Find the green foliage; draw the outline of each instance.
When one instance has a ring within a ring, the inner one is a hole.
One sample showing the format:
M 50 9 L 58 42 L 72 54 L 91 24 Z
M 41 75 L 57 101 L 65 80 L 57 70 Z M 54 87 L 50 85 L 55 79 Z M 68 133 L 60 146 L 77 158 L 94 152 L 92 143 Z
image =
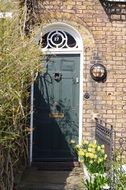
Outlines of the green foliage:
M 121 164 L 119 168 L 115 167 L 113 169 L 113 179 L 111 179 L 110 183 L 112 183 L 115 189 L 116 190 L 126 190 L 126 173 L 123 173 L 121 169 Z
M 74 147 L 79 157 L 81 163 L 83 163 L 86 167 L 88 171 L 89 177 L 90 179 L 86 178 L 88 179 L 84 180 L 84 190 L 86 187 L 86 190 L 101 190 L 103 186 L 107 185 L 108 184 L 108 180 L 104 173 L 105 173 L 106 170 L 105 165 L 107 157 L 107 156 L 105 153 L 105 149 L 104 145 L 99 145 L 95 140 L 93 141 L 84 141 L 80 144 L 82 145 L 76 145 L 74 141 L 71 141 L 72 146 Z
M 118 183 L 116 183 L 116 190 L 126 190 L 126 174 L 122 173 L 118 173 L 117 177 L 118 175 Z
M 17 4 L 9 2 L 0 1 L 0 8 L 3 13 L 10 11 L 10 4 L 13 9 L 13 18 L 0 18 L 0 63 L 1 67 L 0 74 L 0 132 L 0 189 L 5 189 L 10 190 L 13 188 L 14 176 L 14 169 L 19 159 L 27 156 L 27 139 L 26 137 L 29 132 L 29 126 L 28 122 L 29 108 L 28 102 L 29 94 L 29 90 L 31 83 L 34 79 L 33 76 L 37 75 L 38 72 L 41 67 L 40 64 L 40 51 L 37 44 L 35 44 L 35 37 L 36 35 L 34 31 L 31 34 L 30 38 L 27 38 L 21 28 L 20 23 L 21 16 L 19 16 L 20 12 L 17 8 Z
M 125 165 L 126 165 L 125 155 L 124 158 L 121 151 L 121 147 L 118 151 L 117 149 L 115 154 L 114 152 L 114 160 L 112 164 L 113 178 L 114 179 L 111 179 L 110 183 L 112 183 L 115 189 L 116 190 L 126 190 L 126 173 L 123 171 L 122 166 Z
M 87 178 L 84 183 L 84 188 L 85 186 L 86 190 L 101 190 L 104 185 L 106 185 L 107 181 L 106 177 L 105 177 L 102 175 L 93 175 L 95 176 L 91 176 L 89 181 L 88 179 L 87 181 Z
M 105 171 L 105 164 L 107 156 L 105 153 L 104 146 L 105 145 L 98 145 L 96 141 L 90 142 L 92 141 L 83 141 L 81 145 L 77 145 L 76 148 L 81 162 L 85 164 L 88 169 L 91 173 L 104 173 Z

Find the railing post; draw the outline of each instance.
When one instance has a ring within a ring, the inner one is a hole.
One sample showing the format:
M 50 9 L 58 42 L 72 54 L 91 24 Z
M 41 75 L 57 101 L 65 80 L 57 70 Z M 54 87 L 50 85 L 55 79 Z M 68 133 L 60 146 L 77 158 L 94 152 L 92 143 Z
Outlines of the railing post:
M 98 118 L 96 118 L 96 122 L 95 137 L 98 143 L 100 144 L 104 144 L 105 148 L 105 151 L 108 157 L 109 161 L 108 163 L 110 164 L 108 165 L 110 178 L 112 179 L 111 184 L 111 190 L 113 189 L 113 168 L 112 164 L 113 158 L 114 140 L 114 131 L 113 126 L 101 120 L 98 120 Z

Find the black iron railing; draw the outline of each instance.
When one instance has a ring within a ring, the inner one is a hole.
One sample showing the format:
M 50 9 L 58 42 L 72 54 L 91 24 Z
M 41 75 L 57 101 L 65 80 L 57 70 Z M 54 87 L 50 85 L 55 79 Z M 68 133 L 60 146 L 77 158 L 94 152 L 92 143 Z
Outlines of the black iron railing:
M 107 160 L 106 165 L 107 173 L 109 177 L 111 180 L 110 185 L 110 189 L 113 190 L 114 190 L 113 171 L 112 165 L 113 159 L 113 151 L 115 146 L 114 142 L 115 143 L 114 139 L 115 135 L 115 133 L 112 125 L 109 124 L 103 121 L 96 118 L 96 123 L 95 134 L 95 138 L 99 144 L 103 144 L 105 147 L 105 152 L 107 155 Z
M 113 157 L 114 141 L 114 130 L 112 125 L 106 123 L 101 120 L 96 119 L 96 125 L 95 134 L 95 138 L 99 144 L 104 144 L 105 148 L 105 152 L 107 155 L 108 159 L 112 161 Z
M 116 171 L 114 171 L 118 168 L 114 168 L 114 166 L 113 164 L 117 162 L 120 166 L 120 169 L 122 169 L 121 168 L 123 164 L 123 159 L 125 158 L 126 154 L 126 128 L 123 128 L 119 130 L 114 130 L 112 125 L 105 122 L 99 119 L 96 119 L 95 137 L 95 138 L 99 144 L 104 144 L 105 148 L 105 151 L 107 155 L 108 159 L 107 163 L 106 161 L 106 165 L 107 173 L 108 175 L 111 180 L 110 181 L 110 188 L 111 190 L 115 190 L 116 185 L 119 181 L 120 179 L 116 176 L 118 176 L 119 171 L 121 172 L 121 170 Z M 121 173 L 120 174 L 122 175 Z

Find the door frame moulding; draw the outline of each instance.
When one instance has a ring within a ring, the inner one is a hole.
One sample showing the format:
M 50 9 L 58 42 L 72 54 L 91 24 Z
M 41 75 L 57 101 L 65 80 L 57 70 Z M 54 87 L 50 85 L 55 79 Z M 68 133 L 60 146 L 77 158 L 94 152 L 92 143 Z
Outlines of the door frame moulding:
M 83 111 L 83 63 L 84 59 L 83 46 L 83 42 L 81 36 L 77 30 L 73 27 L 65 23 L 59 22 L 51 24 L 50 24 L 43 28 L 43 34 L 42 32 L 41 37 L 47 32 L 55 29 L 64 30 L 68 32 L 73 36 L 77 38 L 75 39 L 78 40 L 79 48 L 75 49 L 76 48 L 62 49 L 64 48 L 56 49 L 50 49 L 52 50 L 45 49 L 41 49 L 42 53 L 46 55 L 52 54 L 79 54 L 80 56 L 80 78 L 79 95 L 79 139 L 78 143 L 81 144 L 82 138 L 82 129 Z M 32 82 L 31 87 L 31 97 L 30 118 L 30 136 L 29 159 L 30 165 L 32 164 L 33 148 L 33 128 L 34 130 L 33 121 L 33 117 L 34 109 L 33 111 L 34 104 L 33 106 L 34 94 L 34 82 Z M 40 34 L 39 37 L 40 39 Z

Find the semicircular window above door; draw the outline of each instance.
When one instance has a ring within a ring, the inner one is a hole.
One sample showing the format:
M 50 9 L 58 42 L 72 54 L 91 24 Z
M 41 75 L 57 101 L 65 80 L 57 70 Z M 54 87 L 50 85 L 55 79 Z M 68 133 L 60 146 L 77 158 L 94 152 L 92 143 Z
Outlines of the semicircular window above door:
M 62 30 L 63 31 L 59 30 L 53 30 L 53 31 L 46 33 L 42 38 L 42 47 L 47 49 L 50 48 L 78 48 L 78 43 L 74 37 L 69 33 Z
M 55 23 L 43 28 L 42 36 L 39 39 L 39 43 L 41 44 L 43 52 L 44 51 L 62 51 L 62 50 L 66 52 L 67 51 L 82 51 L 83 45 L 82 39 L 80 35 L 76 29 L 75 29 L 71 26 L 64 23 Z

